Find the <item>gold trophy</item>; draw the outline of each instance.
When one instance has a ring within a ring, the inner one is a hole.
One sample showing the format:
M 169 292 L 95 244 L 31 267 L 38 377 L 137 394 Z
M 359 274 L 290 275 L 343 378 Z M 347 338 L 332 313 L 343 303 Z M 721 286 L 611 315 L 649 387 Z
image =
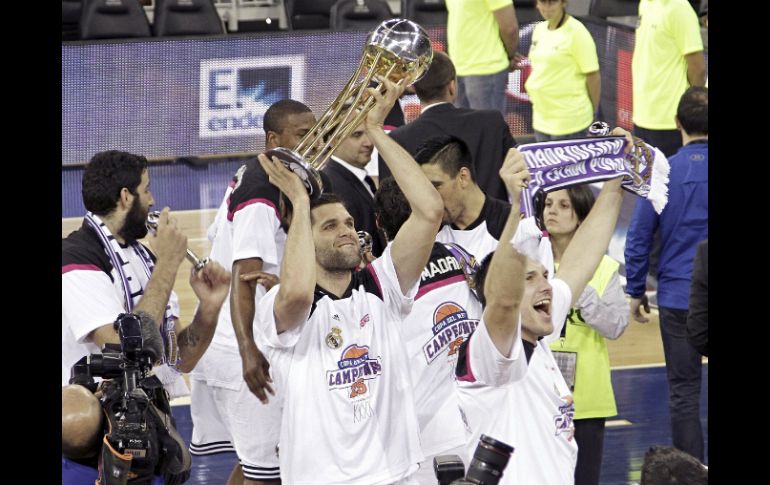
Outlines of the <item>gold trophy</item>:
M 429 67 L 433 54 L 430 39 L 427 34 L 417 23 L 404 19 L 391 19 L 381 23 L 368 35 L 361 60 L 357 69 L 331 105 L 293 150 L 282 148 L 268 150 L 265 155 L 277 158 L 302 179 L 312 200 L 318 199 L 324 188 L 319 174 L 341 142 L 362 122 L 376 101 L 366 90 L 373 81 L 378 83 L 376 89 L 384 93 L 384 85 L 378 79 L 387 78 L 394 82 L 403 81 L 407 86 L 419 80 Z

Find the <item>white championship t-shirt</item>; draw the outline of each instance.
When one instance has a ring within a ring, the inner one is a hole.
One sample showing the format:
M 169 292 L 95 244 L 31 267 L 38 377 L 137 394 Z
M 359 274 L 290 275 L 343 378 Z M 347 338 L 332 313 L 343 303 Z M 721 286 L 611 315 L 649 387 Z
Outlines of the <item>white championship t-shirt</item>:
M 573 483 L 577 454 L 577 445 L 573 437 L 574 429 L 572 421 L 574 409 L 570 392 L 548 347 L 548 342 L 553 335 L 558 337 L 570 307 L 571 293 L 566 283 L 556 278 L 550 281 L 553 287 L 552 316 L 554 331 L 550 336 L 540 340 L 535 346 L 526 370 L 522 374 L 523 349 L 515 345 L 510 360 L 500 356 L 482 325 L 470 340 L 467 358 L 470 368 L 465 379 L 458 377 L 458 397 L 469 436 L 464 462 L 469 463 L 482 433 L 513 446 L 514 451 L 501 480 L 500 485 L 560 485 Z
M 421 276 L 420 285 L 411 311 L 403 321 L 402 333 L 405 340 L 414 387 L 414 396 L 421 436 L 422 450 L 427 457 L 461 446 L 465 443 L 465 431 L 460 416 L 455 387 L 455 367 L 460 346 L 477 327 L 482 311 L 481 304 L 472 293 L 460 264 L 447 247 L 441 243 L 435 243 L 429 260 Z
M 423 457 L 420 449 L 419 430 L 415 412 L 406 353 L 399 328 L 401 321 L 410 311 L 418 285 L 402 295 L 388 247 L 381 257 L 361 271 L 356 272 L 346 293 L 339 299 L 317 287 L 313 304 L 306 322 L 297 328 L 277 335 L 273 307 L 280 285 L 271 289 L 259 303 L 256 318 L 269 341 L 268 354 L 274 379 L 285 391 L 279 456 L 283 482 L 289 484 L 369 485 L 390 484 L 414 473 Z

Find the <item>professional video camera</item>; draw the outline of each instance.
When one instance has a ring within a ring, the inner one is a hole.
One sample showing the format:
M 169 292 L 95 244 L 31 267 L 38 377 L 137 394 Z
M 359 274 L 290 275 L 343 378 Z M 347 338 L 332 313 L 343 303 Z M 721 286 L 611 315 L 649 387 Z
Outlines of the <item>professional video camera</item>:
M 503 474 L 514 448 L 507 444 L 482 434 L 469 467 L 467 475 L 462 461 L 458 455 L 441 455 L 434 458 L 433 462 L 435 475 L 440 485 L 497 485 Z
M 72 368 L 69 383 L 81 385 L 94 392 L 98 389 L 93 377 L 101 377 L 108 380 L 103 381 L 101 402 L 107 419 L 105 435 L 99 460 L 99 483 L 105 485 L 120 485 L 128 483 L 135 485 L 150 484 L 153 475 L 162 475 L 167 485 L 183 484 L 190 476 L 191 458 L 183 440 L 176 430 L 167 395 L 160 380 L 155 376 L 147 376 L 153 366 L 163 355 L 162 339 L 157 325 L 149 315 L 143 312 L 119 314 L 114 326 L 120 338 L 120 345 L 105 344 L 102 354 L 92 354 L 81 359 Z

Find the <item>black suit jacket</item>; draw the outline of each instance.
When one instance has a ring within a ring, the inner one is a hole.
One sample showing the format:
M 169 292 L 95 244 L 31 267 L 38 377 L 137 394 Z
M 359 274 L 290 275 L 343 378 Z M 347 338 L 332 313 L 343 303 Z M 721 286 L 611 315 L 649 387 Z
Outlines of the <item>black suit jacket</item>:
M 348 169 L 332 159 L 322 170 L 330 179 L 334 188 L 339 191 L 333 192 L 342 200 L 348 211 L 353 217 L 356 230 L 365 230 L 373 237 L 373 254 L 379 258 L 386 246 L 384 235 L 378 230 L 376 223 L 374 199 L 362 182 Z
M 421 144 L 432 137 L 451 135 L 464 141 L 471 152 L 477 183 L 486 194 L 501 200 L 508 201 L 507 192 L 498 173 L 509 148 L 514 147 L 516 143 L 500 111 L 457 108 L 448 102 L 431 108 L 411 122 L 390 132 L 390 136 L 414 156 Z M 379 163 L 379 175 L 381 179 L 391 174 L 381 157 Z

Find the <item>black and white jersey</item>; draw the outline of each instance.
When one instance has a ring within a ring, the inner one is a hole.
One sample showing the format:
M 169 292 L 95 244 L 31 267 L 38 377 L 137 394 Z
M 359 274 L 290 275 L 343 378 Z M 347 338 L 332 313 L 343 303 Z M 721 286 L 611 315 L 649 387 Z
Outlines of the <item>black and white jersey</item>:
M 256 320 L 269 340 L 268 355 L 276 384 L 286 389 L 282 419 L 280 465 L 283 482 L 295 484 L 335 484 L 364 485 L 390 484 L 414 473 L 423 457 L 420 448 L 419 429 L 414 407 L 408 361 L 400 329 L 401 321 L 410 311 L 417 286 L 402 294 L 388 247 L 382 256 L 364 269 L 354 273 L 350 286 L 340 299 L 318 287 L 305 323 L 292 330 L 277 334 L 273 308 L 280 285 L 271 289 L 259 303 Z
M 281 226 L 278 205 L 279 190 L 269 182 L 267 175 L 256 158 L 247 161 L 239 170 L 228 188 L 229 198 L 226 194 L 214 225 L 208 232 L 214 236 L 209 257 L 229 270 L 236 260 L 258 258 L 262 260 L 262 271 L 278 275 L 283 256 L 286 234 Z M 212 342 L 192 373 L 195 378 L 205 380 L 210 384 L 235 390 L 243 386 L 241 359 L 232 323 L 231 306 L 227 303 L 222 306 Z M 263 285 L 256 285 L 255 297 L 258 301 L 265 293 Z M 225 205 L 227 205 L 226 217 L 220 217 Z M 258 332 L 255 337 L 259 346 L 262 342 Z
M 507 203 L 491 197 L 486 196 L 480 215 L 474 222 L 464 229 L 460 229 L 453 224 L 442 226 L 436 238 L 440 242 L 458 244 L 475 257 L 479 262 L 497 247 L 497 243 L 503 231 L 512 206 Z
M 81 228 L 75 231 L 62 240 L 62 385 L 68 384 L 71 368 L 83 356 L 93 353 L 101 353 L 101 349 L 96 344 L 86 340 L 90 333 L 100 327 L 114 322 L 119 314 L 126 312 L 124 290 L 122 283 L 99 239 L 92 229 L 84 224 Z M 137 289 L 131 296 L 135 302 L 140 298 L 149 279 L 143 267 L 140 257 L 132 247 L 122 247 L 118 257 L 124 264 L 123 269 L 128 279 L 129 288 Z M 170 301 L 172 315 L 178 319 L 179 307 L 176 294 L 172 291 Z

